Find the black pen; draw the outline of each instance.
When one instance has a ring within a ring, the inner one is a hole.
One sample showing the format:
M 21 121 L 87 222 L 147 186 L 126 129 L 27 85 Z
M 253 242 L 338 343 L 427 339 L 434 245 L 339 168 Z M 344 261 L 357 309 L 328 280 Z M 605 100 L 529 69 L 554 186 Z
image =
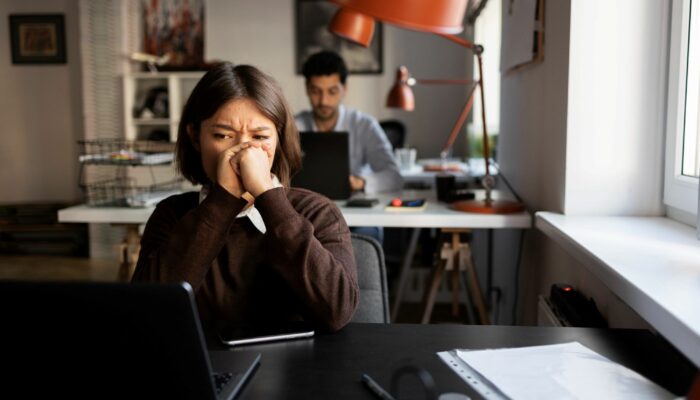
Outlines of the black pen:
M 366 374 L 362 374 L 361 378 L 368 388 L 372 390 L 380 399 L 387 400 L 394 400 L 396 399 L 379 385 L 379 384 Z

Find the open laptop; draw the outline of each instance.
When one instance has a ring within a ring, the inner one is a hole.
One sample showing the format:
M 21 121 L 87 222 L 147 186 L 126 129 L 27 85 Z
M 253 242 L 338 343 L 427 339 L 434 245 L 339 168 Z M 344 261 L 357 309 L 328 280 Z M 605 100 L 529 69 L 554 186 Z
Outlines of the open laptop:
M 349 181 L 350 171 L 348 132 L 311 132 L 300 132 L 300 140 L 303 153 L 302 168 L 292 179 L 291 186 L 305 188 L 321 194 L 333 200 L 342 200 L 350 198 L 351 190 Z
M 0 369 L 8 372 L 1 377 L 3 393 L 17 393 L 20 398 L 49 396 L 60 398 L 107 398 L 232 399 L 239 393 L 260 363 L 260 353 L 217 351 L 207 352 L 190 284 L 157 284 L 37 282 L 0 281 L 0 316 L 2 323 L 0 330 Z

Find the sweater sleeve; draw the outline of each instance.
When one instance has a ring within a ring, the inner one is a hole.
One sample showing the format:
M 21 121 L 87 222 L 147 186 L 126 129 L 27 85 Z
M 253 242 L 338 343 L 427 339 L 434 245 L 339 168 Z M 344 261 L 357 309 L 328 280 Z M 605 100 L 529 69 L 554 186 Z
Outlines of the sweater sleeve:
M 257 198 L 255 204 L 264 219 L 267 229 L 266 237 L 268 248 L 272 249 L 270 257 L 273 266 L 286 281 L 305 307 L 307 316 L 318 326 L 326 330 L 335 331 L 340 329 L 348 323 L 355 311 L 359 300 L 359 290 L 357 282 L 357 271 L 348 227 L 336 206 L 328 200 L 319 196 L 314 198 L 304 210 L 305 217 L 296 211 L 288 199 L 284 188 L 276 188 L 265 192 Z
M 170 282 L 187 281 L 195 291 L 200 287 L 213 261 L 224 245 L 226 236 L 237 215 L 247 203 L 245 200 L 234 197 L 219 185 L 212 185 L 211 191 L 201 204 L 181 215 L 174 203 L 166 201 L 158 205 L 147 222 L 141 242 L 141 248 L 137 266 L 131 281 Z

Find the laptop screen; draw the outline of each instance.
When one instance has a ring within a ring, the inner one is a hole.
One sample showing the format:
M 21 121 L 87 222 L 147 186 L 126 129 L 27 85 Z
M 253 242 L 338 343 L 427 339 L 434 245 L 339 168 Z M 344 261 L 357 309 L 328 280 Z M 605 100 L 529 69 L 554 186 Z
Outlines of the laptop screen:
M 302 168 L 292 179 L 291 186 L 304 188 L 321 194 L 333 200 L 342 200 L 350 197 L 351 191 L 349 180 L 350 173 L 349 160 L 349 140 L 347 132 L 314 132 L 306 131 L 300 133 L 301 148 L 303 153 Z
M 235 354 L 246 359 L 241 371 L 223 370 L 211 364 L 189 284 L 146 284 L 71 282 L 22 282 L 0 281 L 0 312 L 3 316 L 3 328 L 0 332 L 0 363 L 4 371 L 12 371 L 6 382 L 11 386 L 32 388 L 27 397 L 37 397 L 41 394 L 70 398 L 190 398 L 217 399 L 213 372 L 229 372 L 250 375 L 259 361 Z M 32 385 L 26 381 L 41 383 Z

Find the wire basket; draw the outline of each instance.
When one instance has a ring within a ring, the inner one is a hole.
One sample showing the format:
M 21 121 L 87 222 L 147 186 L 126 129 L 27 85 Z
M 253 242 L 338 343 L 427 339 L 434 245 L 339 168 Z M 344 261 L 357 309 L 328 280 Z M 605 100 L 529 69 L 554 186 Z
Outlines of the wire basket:
M 166 182 L 143 186 L 136 185 L 135 179 L 128 177 L 119 177 L 117 178 L 81 185 L 85 191 L 87 205 L 94 207 L 149 207 L 170 196 L 182 192 L 183 179 L 177 179 Z
M 114 139 L 97 139 L 93 140 L 79 140 L 80 152 L 79 161 L 84 164 L 123 165 L 158 165 L 169 164 L 173 162 L 174 158 L 175 143 L 169 142 L 157 141 Z

